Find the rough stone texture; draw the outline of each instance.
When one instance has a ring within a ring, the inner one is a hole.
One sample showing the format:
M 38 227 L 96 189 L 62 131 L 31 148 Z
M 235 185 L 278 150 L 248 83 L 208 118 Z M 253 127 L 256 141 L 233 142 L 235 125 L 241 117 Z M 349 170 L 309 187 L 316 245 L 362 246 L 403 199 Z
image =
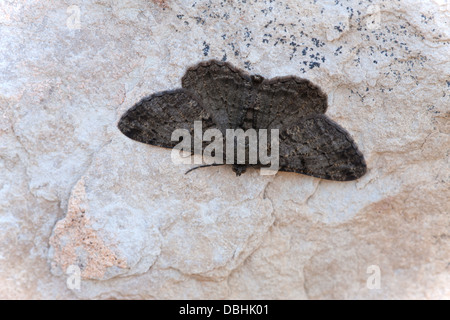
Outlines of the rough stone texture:
M 157 298 L 256 298 L 319 299 L 330 298 L 411 299 L 450 298 L 449 140 L 450 70 L 450 8 L 447 1 L 373 1 L 370 7 L 362 1 L 196 1 L 192 3 L 177 1 L 87 1 L 50 3 L 30 0 L 18 3 L 5 1 L 0 8 L 0 279 L 0 298 Z M 287 173 L 261 177 L 254 169 L 239 178 L 227 167 L 202 168 L 184 176 L 189 165 L 172 165 L 170 151 L 129 140 L 115 128 L 121 114 L 145 95 L 181 86 L 179 80 L 188 66 L 210 58 L 227 60 L 239 67 L 268 77 L 295 75 L 310 79 L 330 95 L 328 114 L 351 133 L 366 158 L 370 172 L 356 182 L 340 183 Z M 69 289 L 65 272 L 71 264 L 81 268 L 81 290 Z M 381 273 L 380 289 L 368 289 L 368 266 L 379 266 Z

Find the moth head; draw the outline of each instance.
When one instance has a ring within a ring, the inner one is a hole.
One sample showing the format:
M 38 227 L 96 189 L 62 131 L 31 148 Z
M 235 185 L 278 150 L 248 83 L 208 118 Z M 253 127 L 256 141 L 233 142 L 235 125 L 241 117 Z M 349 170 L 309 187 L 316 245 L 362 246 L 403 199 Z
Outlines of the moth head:
M 256 84 L 260 84 L 264 79 L 264 77 L 260 75 L 256 74 L 255 75 L 251 75 L 252 82 Z
M 235 171 L 236 175 L 236 176 L 240 176 L 241 174 L 246 172 L 247 167 L 248 166 L 244 165 L 233 164 L 232 169 L 234 173 Z

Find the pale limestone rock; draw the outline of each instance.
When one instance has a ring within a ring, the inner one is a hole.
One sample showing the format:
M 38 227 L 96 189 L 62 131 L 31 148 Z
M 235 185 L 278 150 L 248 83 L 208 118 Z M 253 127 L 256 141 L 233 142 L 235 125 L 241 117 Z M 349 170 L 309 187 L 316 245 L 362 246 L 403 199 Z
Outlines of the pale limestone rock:
M 223 169 L 217 169 L 215 174 L 203 174 L 200 170 L 184 176 L 187 167 L 181 168 L 172 165 L 169 152 L 160 148 L 150 149 L 146 145 L 135 143 L 118 133 L 114 139 L 96 154 L 89 169 L 73 189 L 69 202 L 67 216 L 56 225 L 50 244 L 55 247 L 52 259 L 66 271 L 68 265 L 79 265 L 84 279 L 96 279 L 105 280 L 116 276 L 147 272 L 158 256 L 159 268 L 172 268 L 186 274 L 193 274 L 214 279 L 227 276 L 240 263 L 261 243 L 264 235 L 273 221 L 271 202 L 263 198 L 264 188 L 268 181 L 256 173 L 250 174 L 250 184 L 246 186 L 231 171 L 224 173 L 235 180 L 235 186 L 230 191 L 230 186 L 223 183 Z M 109 160 L 118 156 L 117 162 Z M 162 245 L 165 249 L 161 252 Z
M 116 3 L 99 1 L 73 5 L 32 1 L 4 2 L 0 8 L 0 167 L 0 298 L 38 298 L 259 299 L 335 299 L 450 298 L 449 181 L 450 29 L 448 25 L 450 8 L 445 1 L 372 1 L 371 5 L 358 1 L 241 1 L 226 2 L 196 1 L 194 5 L 175 0 L 131 1 Z M 358 181 L 345 183 L 333 182 L 287 173 L 262 177 L 254 169 L 237 178 L 229 167 L 206 168 L 183 174 L 192 165 L 173 165 L 169 150 L 141 144 L 124 137 L 115 126 L 122 113 L 144 96 L 180 86 L 180 79 L 188 66 L 210 58 L 226 60 L 241 68 L 268 77 L 296 74 L 320 85 L 329 96 L 328 114 L 350 132 L 365 156 L 370 171 Z M 81 269 L 81 290 L 68 286 L 69 265 Z M 380 289 L 370 289 L 371 265 L 380 269 Z

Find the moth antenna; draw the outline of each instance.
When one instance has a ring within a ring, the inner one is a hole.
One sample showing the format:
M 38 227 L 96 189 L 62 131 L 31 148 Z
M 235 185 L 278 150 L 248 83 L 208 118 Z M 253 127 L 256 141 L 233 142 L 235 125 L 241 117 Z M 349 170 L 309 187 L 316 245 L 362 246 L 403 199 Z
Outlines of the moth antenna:
M 207 165 L 202 165 L 192 168 L 185 172 L 185 174 L 187 174 L 192 171 L 196 169 L 201 168 L 215 166 L 220 166 L 224 164 L 209 164 Z

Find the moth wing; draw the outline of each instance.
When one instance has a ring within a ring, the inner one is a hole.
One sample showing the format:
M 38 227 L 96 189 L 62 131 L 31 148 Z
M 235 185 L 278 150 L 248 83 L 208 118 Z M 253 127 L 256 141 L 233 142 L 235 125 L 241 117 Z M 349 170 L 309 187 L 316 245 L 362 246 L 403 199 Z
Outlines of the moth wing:
M 211 60 L 212 61 L 202 62 L 188 69 L 182 79 L 182 87 L 191 90 L 199 97 L 208 112 L 224 135 L 226 129 L 236 129 L 243 120 L 246 110 L 251 105 L 253 95 L 252 82 L 250 76 L 226 62 Z
M 253 104 L 252 109 L 256 111 L 254 121 L 254 127 L 260 129 L 269 129 L 276 128 L 281 130 L 286 129 L 295 124 L 304 117 L 313 115 L 324 114 L 327 108 L 327 97 L 318 86 L 315 85 L 308 80 L 292 76 L 287 77 L 282 77 L 264 80 L 258 88 Z
M 280 171 L 295 172 L 319 178 L 338 181 L 348 181 L 358 179 L 366 173 L 367 167 L 363 156 L 350 136 L 342 127 L 324 115 L 314 115 L 316 116 L 307 117 L 298 123 L 283 131 L 280 131 L 280 144 L 279 148 L 280 156 Z
M 168 148 L 172 148 L 180 142 L 171 140 L 172 134 L 176 129 L 187 129 L 191 135 L 193 144 L 194 125 L 194 121 L 202 121 L 202 129 L 204 131 L 210 128 L 215 128 L 215 124 L 212 120 L 208 112 L 204 110 L 203 106 L 197 97 L 190 92 L 184 89 L 176 89 L 178 90 L 160 92 L 143 99 L 138 103 L 129 109 L 121 118 L 117 126 L 123 134 L 132 139 L 147 144 Z

